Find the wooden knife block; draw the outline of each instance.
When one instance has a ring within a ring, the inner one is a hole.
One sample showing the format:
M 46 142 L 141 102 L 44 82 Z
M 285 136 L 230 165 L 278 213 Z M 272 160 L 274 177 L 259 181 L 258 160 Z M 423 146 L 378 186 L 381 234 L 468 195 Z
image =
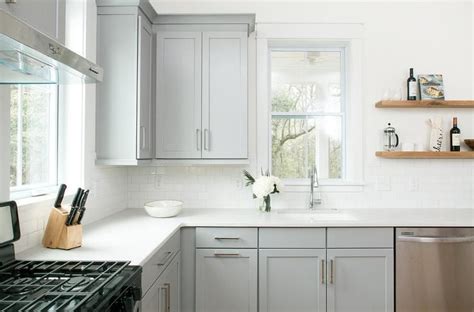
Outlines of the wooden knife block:
M 80 247 L 82 243 L 82 224 L 66 226 L 66 221 L 69 213 L 70 212 L 62 208 L 58 209 L 57 208 L 53 208 L 50 213 L 48 221 L 42 242 L 44 247 L 55 249 L 62 249 L 67 250 L 75 248 Z

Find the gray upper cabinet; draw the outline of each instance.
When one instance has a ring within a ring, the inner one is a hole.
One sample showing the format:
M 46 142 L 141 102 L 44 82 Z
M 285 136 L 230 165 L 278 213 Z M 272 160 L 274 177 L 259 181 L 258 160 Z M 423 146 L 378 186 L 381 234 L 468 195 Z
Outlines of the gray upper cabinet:
M 153 99 L 152 92 L 153 88 L 152 83 L 152 74 L 153 42 L 153 38 L 151 26 L 146 18 L 138 15 L 138 41 L 139 47 L 138 70 L 138 85 L 137 102 L 138 106 L 137 141 L 137 159 L 151 159 L 153 156 L 153 146 L 154 142 L 153 131 Z
M 233 158 L 247 158 L 247 34 L 243 32 L 203 32 L 203 60 L 202 64 L 203 80 L 203 89 L 202 96 L 203 100 L 202 113 L 203 141 L 203 158 L 214 158 L 218 159 Z
M 0 9 L 4 10 L 24 21 L 38 30 L 62 43 L 65 43 L 65 35 L 66 1 L 62 0 L 42 0 L 40 1 L 16 1 L 12 3 L 5 3 L 8 1 L 0 1 Z M 67 3 L 68 6 L 74 7 L 75 3 Z
M 196 312 L 257 312 L 257 249 L 196 249 Z
M 282 312 L 293 311 L 297 312 L 326 311 L 326 302 L 325 267 L 326 249 L 266 249 L 259 252 L 259 298 L 260 312 Z
M 247 31 L 228 31 L 229 26 L 220 31 L 203 31 L 199 25 L 183 27 L 169 25 L 157 29 L 157 44 L 156 121 L 156 159 L 248 159 L 247 150 Z M 219 30 L 219 25 L 211 27 Z
M 136 165 L 139 160 L 153 158 L 153 128 L 152 63 L 153 49 L 151 24 L 145 15 L 137 8 L 128 8 L 124 12 L 123 8 L 98 7 L 98 52 L 97 61 L 104 69 L 104 81 L 97 85 L 96 134 L 96 151 L 98 164 L 115 165 Z
M 158 32 L 156 57 L 157 63 L 157 82 L 156 87 L 157 91 L 156 128 L 156 158 L 168 159 L 185 158 L 191 159 L 196 158 L 201 158 L 201 44 L 202 37 L 200 32 Z
M 330 312 L 364 312 L 368 311 L 379 312 L 389 312 L 394 310 L 394 283 L 393 272 L 394 268 L 393 255 L 393 249 L 327 249 L 327 256 L 328 261 L 327 268 L 327 311 Z

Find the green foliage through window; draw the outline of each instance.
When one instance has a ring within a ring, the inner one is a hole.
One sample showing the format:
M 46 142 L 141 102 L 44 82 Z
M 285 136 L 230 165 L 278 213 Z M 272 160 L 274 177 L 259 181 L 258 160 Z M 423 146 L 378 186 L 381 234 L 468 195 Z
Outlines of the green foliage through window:
M 10 98 L 10 185 L 12 191 L 19 190 L 41 186 L 51 185 L 56 183 L 57 160 L 57 107 L 56 86 L 46 85 L 15 85 L 11 87 Z
M 272 114 L 272 139 L 271 144 L 272 170 L 273 174 L 282 178 L 296 179 L 307 178 L 310 170 L 313 166 L 318 166 L 318 170 L 322 179 L 341 179 L 343 175 L 343 159 L 342 134 L 344 115 L 340 90 L 342 52 L 326 52 L 319 54 L 312 54 L 288 51 L 272 51 L 272 96 L 271 100 Z

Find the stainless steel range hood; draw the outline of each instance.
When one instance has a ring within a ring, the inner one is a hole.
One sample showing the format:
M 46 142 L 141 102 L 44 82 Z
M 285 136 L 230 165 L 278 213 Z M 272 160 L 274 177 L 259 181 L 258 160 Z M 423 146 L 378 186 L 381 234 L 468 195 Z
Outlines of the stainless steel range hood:
M 103 73 L 103 69 L 95 64 L 67 48 L 63 45 L 10 14 L 0 9 L 0 84 L 64 84 L 80 82 L 91 83 L 102 81 Z

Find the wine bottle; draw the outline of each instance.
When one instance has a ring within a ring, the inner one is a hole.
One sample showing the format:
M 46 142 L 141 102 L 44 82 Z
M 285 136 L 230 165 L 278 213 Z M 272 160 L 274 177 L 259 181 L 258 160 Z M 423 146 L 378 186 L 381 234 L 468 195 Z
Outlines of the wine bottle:
M 407 100 L 416 100 L 417 96 L 417 87 L 416 78 L 414 77 L 414 73 L 413 68 L 410 68 L 410 75 L 407 81 Z
M 460 134 L 461 132 L 457 125 L 457 117 L 454 117 L 453 120 L 453 126 L 451 130 L 450 131 L 450 151 L 460 151 Z

